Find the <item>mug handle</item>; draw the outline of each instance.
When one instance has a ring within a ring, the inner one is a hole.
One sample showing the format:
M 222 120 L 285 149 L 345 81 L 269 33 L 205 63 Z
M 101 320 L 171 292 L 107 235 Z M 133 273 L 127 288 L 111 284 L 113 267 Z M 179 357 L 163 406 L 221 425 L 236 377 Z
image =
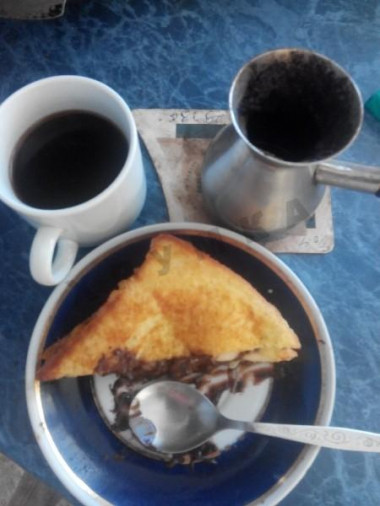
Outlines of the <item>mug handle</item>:
M 59 228 L 47 227 L 44 226 L 39 228 L 35 236 L 31 247 L 29 264 L 31 273 L 34 280 L 41 284 L 49 286 L 56 285 L 64 279 L 70 271 L 75 261 L 78 248 L 78 244 L 70 239 L 60 238 L 63 230 Z

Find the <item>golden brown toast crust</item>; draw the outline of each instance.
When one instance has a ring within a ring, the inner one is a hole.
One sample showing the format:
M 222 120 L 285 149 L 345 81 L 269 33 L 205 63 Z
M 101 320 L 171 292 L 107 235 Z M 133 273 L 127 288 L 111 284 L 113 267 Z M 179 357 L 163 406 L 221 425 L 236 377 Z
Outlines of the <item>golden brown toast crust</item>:
M 118 288 L 112 292 L 106 302 L 90 318 L 73 329 L 67 336 L 51 346 L 43 354 L 44 362 L 36 374 L 39 380 L 49 380 L 67 376 L 93 375 L 100 360 L 112 356 L 112 352 L 117 349 L 124 350 L 135 355 L 137 359 L 150 362 L 194 355 L 208 355 L 214 357 L 227 353 L 238 353 L 255 350 L 257 361 L 266 360 L 272 362 L 288 360 L 294 357 L 300 345 L 298 338 L 276 308 L 262 297 L 248 282 L 225 266 L 196 248 L 190 243 L 167 234 L 161 234 L 154 238 L 144 262 L 131 277 L 120 282 Z

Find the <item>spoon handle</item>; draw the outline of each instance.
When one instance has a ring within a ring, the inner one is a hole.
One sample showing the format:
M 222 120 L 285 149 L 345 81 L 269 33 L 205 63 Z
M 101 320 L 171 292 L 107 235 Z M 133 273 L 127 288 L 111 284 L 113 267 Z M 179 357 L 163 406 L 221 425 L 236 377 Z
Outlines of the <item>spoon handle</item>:
M 260 423 L 246 424 L 246 430 L 260 434 L 299 442 L 318 446 L 344 450 L 372 452 L 380 452 L 380 434 L 346 428 L 323 426 L 291 425 L 270 423 Z M 249 429 L 248 425 L 252 426 Z

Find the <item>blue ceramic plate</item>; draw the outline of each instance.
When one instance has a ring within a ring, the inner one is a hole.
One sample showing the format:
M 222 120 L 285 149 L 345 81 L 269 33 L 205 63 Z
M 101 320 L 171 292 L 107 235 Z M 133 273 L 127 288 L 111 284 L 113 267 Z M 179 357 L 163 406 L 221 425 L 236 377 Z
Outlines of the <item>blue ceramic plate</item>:
M 335 390 L 335 373 L 333 353 L 328 333 L 321 314 L 311 296 L 296 276 L 276 257 L 264 248 L 237 234 L 212 226 L 186 223 L 155 225 L 132 231 L 111 240 L 93 251 L 77 264 L 65 282 L 56 288 L 49 298 L 35 326 L 28 353 L 26 373 L 26 389 L 29 415 L 39 445 L 53 471 L 74 496 L 85 505 L 183 505 L 236 506 L 248 504 L 274 505 L 287 495 L 302 478 L 317 454 L 319 448 L 249 433 L 221 455 L 216 464 L 202 463 L 192 468 L 180 466 L 169 468 L 164 462 L 151 459 L 131 450 L 109 430 L 97 408 L 92 393 L 91 378 L 67 379 L 42 384 L 35 380 L 36 367 L 44 347 L 61 337 L 100 306 L 119 280 L 128 277 L 143 260 L 153 235 L 165 231 L 188 240 L 244 277 L 271 302 L 278 307 L 300 338 L 302 347 L 298 358 L 286 364 L 283 375 L 273 380 L 269 399 L 262 419 L 266 421 L 299 424 L 329 424 L 333 406 Z

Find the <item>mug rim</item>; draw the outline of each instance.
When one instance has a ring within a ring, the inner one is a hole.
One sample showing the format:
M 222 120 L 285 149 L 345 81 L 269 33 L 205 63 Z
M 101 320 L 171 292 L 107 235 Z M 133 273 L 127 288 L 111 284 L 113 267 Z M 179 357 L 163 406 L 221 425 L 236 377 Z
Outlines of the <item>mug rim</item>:
M 243 140 L 250 150 L 252 150 L 262 158 L 284 168 L 293 167 L 303 167 L 317 164 L 330 159 L 340 154 L 352 144 L 360 133 L 363 122 L 364 112 L 363 98 L 357 84 L 348 72 L 340 65 L 330 58 L 318 52 L 309 49 L 297 47 L 282 47 L 275 49 L 269 50 L 256 55 L 244 64 L 237 73 L 234 78 L 230 87 L 228 98 L 228 105 L 232 123 L 241 140 Z M 273 54 L 289 53 L 290 52 L 299 52 L 313 55 L 327 62 L 334 67 L 348 79 L 356 93 L 359 106 L 359 121 L 354 133 L 348 142 L 340 149 L 330 156 L 312 161 L 300 162 L 295 162 L 284 160 L 266 152 L 253 144 L 249 140 L 241 129 L 232 105 L 233 97 L 237 83 L 244 72 L 249 67 L 255 62 L 264 57 Z
M 96 79 L 85 76 L 77 75 L 64 74 L 60 75 L 51 76 L 34 81 L 16 90 L 3 101 L 0 105 L 0 115 L 3 106 L 16 99 L 20 95 L 31 89 L 47 84 L 53 81 L 82 81 L 100 89 L 118 103 L 124 114 L 131 128 L 130 137 L 128 140 L 128 152 L 123 166 L 114 180 L 104 189 L 99 193 L 90 199 L 73 206 L 55 209 L 51 209 L 39 208 L 28 205 L 18 198 L 16 194 L 11 198 L 2 194 L 2 189 L 0 184 L 0 201 L 2 201 L 12 209 L 17 212 L 32 218 L 53 217 L 66 217 L 90 209 L 107 198 L 127 172 L 130 171 L 131 163 L 138 146 L 138 137 L 136 124 L 130 108 L 121 95 L 108 85 Z

